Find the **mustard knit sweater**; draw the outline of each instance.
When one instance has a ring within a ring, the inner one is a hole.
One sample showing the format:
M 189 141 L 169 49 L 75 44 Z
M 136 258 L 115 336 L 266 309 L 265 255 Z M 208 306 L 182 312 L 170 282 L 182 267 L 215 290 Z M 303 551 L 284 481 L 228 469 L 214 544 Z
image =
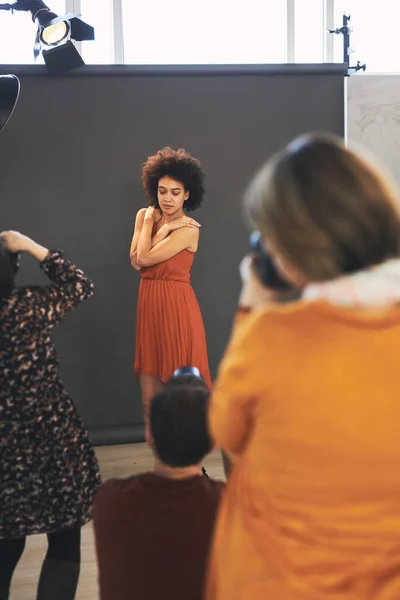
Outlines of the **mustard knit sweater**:
M 321 301 L 300 302 L 264 308 L 239 318 L 220 370 L 211 402 L 210 425 L 216 444 L 235 457 L 236 461 L 221 508 L 211 555 L 206 599 L 215 600 L 400 600 L 400 307 L 377 312 L 336 307 Z

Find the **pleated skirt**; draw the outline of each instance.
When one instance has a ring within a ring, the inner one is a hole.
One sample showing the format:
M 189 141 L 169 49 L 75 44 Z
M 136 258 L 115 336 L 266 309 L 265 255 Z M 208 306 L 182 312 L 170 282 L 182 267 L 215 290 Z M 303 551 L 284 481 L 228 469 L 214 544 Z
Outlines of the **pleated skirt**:
M 207 386 L 211 389 L 211 379 L 209 369 L 205 330 L 201 312 L 193 289 L 190 283 L 168 279 L 148 279 L 142 278 L 140 285 L 138 299 L 136 321 L 136 341 L 134 370 L 138 378 L 141 374 L 156 377 L 164 383 L 172 376 L 175 370 L 183 366 L 194 366 L 198 368 Z

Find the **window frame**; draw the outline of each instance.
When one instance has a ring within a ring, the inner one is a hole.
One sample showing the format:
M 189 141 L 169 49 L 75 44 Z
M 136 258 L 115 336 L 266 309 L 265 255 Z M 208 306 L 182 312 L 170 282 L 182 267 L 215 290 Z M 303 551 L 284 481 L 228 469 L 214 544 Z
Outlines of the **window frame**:
M 122 0 L 108 0 L 111 2 L 112 24 L 112 64 L 125 64 L 124 56 L 123 15 Z M 335 0 L 321 0 L 323 7 L 323 28 L 325 32 L 323 42 L 323 62 L 334 62 L 334 35 L 328 33 L 328 29 L 336 26 L 334 22 L 335 6 Z M 296 30 L 295 15 L 295 8 L 296 0 L 286 0 L 287 10 L 287 30 L 286 53 L 286 62 L 291 63 L 296 62 L 295 47 L 295 34 Z M 66 0 L 66 13 L 76 13 L 81 14 L 81 0 Z M 78 52 L 82 51 L 82 42 L 74 42 L 77 48 Z
M 328 29 L 334 28 L 335 0 L 320 0 L 323 4 L 323 28 L 325 32 L 323 43 L 323 62 L 334 62 L 334 38 L 333 34 L 329 34 Z M 122 4 L 122 0 L 112 0 L 113 4 L 113 17 L 114 63 L 119 64 L 124 64 L 123 16 Z M 290 63 L 296 61 L 295 50 L 295 31 L 296 27 L 295 20 L 295 6 L 296 0 L 286 0 L 287 8 L 287 32 L 286 55 L 286 62 Z M 76 4 L 80 4 L 80 0 L 66 0 Z

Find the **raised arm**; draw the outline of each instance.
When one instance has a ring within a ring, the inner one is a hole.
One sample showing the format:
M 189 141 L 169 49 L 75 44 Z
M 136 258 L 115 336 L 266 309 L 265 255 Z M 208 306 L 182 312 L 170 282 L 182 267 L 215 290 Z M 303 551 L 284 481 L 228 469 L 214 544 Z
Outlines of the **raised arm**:
M 27 252 L 39 261 L 42 269 L 51 281 L 50 285 L 20 289 L 21 300 L 25 300 L 29 309 L 39 317 L 47 320 L 51 326 L 60 322 L 64 315 L 71 311 L 88 298 L 94 294 L 94 287 L 90 279 L 79 269 L 63 258 L 61 251 L 50 251 L 22 234 L 10 231 L 1 233 L 2 241 L 10 252 Z
M 68 260 L 64 259 L 61 251 L 56 250 L 49 252 L 44 260 L 40 264 L 41 268 L 50 280 L 52 284 L 38 289 L 38 296 L 42 303 L 43 307 L 47 309 L 47 316 L 51 325 L 55 325 L 59 323 L 65 315 L 73 310 L 81 303 L 94 295 L 94 286 L 91 280 L 79 269 Z
M 154 246 L 152 244 L 152 234 L 154 222 L 151 207 L 146 212 L 141 232 L 138 238 L 136 259 L 139 266 L 144 267 L 154 265 L 169 259 L 185 249 L 195 252 L 197 248 L 199 236 L 199 232 L 198 227 L 181 227 L 175 230 L 163 240 L 158 243 Z

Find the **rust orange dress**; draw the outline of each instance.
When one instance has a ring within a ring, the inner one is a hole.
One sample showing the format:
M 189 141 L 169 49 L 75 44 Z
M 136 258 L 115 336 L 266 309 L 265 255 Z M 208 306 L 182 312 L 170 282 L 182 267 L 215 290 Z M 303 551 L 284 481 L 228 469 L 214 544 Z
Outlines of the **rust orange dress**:
M 205 332 L 201 312 L 193 289 L 190 283 L 190 271 L 195 255 L 188 250 L 184 250 L 169 259 L 158 264 L 142 268 L 140 272 L 142 278 L 140 283 L 136 321 L 136 335 L 135 372 L 137 376 L 141 374 L 153 376 L 165 383 L 177 368 L 190 365 L 198 368 L 207 386 L 211 387 Z

